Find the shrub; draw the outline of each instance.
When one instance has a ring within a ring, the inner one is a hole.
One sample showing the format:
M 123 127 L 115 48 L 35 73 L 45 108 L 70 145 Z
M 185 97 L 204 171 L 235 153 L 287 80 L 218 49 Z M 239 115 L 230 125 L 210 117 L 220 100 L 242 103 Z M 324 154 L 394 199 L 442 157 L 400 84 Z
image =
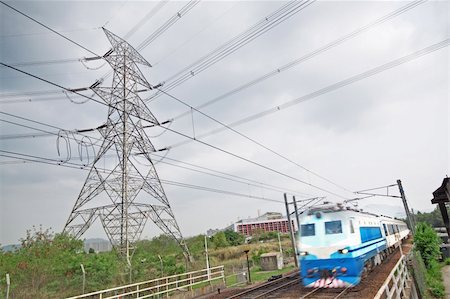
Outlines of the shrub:
M 416 249 L 420 252 L 423 259 L 428 269 L 430 267 L 431 261 L 435 261 L 439 259 L 440 255 L 440 250 L 439 246 L 441 242 L 439 237 L 430 225 L 426 223 L 420 222 L 416 227 L 416 232 L 414 238 L 414 242 Z

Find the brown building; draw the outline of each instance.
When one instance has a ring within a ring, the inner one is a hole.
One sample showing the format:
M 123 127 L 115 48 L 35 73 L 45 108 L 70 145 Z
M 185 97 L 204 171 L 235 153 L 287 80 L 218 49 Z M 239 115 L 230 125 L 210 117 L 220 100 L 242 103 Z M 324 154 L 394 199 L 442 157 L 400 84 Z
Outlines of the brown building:
M 251 236 L 256 233 L 267 232 L 272 232 L 289 233 L 288 220 L 280 213 L 268 212 L 263 215 L 256 218 L 247 219 L 241 220 L 233 224 L 227 228 L 242 234 L 246 236 Z M 296 232 L 296 228 L 292 219 L 292 224 L 294 228 Z

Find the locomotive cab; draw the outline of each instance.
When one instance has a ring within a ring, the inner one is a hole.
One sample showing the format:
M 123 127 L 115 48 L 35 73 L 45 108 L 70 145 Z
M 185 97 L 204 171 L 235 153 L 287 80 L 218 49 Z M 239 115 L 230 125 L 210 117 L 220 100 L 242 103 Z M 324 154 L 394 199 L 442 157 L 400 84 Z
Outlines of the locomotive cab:
M 359 282 L 361 262 L 356 259 L 351 259 L 352 255 L 350 249 L 356 246 L 360 243 L 360 238 L 357 233 L 357 223 L 354 216 L 350 212 L 345 210 L 325 209 L 319 210 L 312 210 L 306 215 L 301 218 L 301 224 L 298 234 L 298 245 L 300 258 L 301 274 L 305 286 L 316 287 L 343 287 L 350 284 L 355 284 Z

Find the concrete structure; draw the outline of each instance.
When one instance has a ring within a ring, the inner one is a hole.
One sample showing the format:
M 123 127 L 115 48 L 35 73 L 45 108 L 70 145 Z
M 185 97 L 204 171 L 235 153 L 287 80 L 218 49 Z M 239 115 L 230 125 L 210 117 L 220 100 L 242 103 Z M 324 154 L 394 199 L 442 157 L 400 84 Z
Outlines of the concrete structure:
M 240 220 L 230 226 L 226 228 L 242 234 L 246 236 L 251 236 L 258 233 L 265 232 L 273 232 L 288 233 L 289 231 L 287 218 L 283 217 L 281 213 L 269 212 L 258 217 Z M 293 220 L 291 221 L 295 232 L 297 229 Z
M 264 272 L 265 271 L 279 270 L 283 268 L 283 259 L 282 255 L 278 252 L 272 252 L 270 253 L 262 254 L 260 258 L 260 262 L 261 268 Z
M 447 211 L 446 204 L 450 204 L 450 178 L 446 177 L 447 178 L 444 178 L 442 183 L 440 187 L 433 192 L 433 199 L 431 200 L 432 204 L 438 204 L 438 205 L 440 209 L 448 237 L 450 238 L 450 224 L 449 217 Z

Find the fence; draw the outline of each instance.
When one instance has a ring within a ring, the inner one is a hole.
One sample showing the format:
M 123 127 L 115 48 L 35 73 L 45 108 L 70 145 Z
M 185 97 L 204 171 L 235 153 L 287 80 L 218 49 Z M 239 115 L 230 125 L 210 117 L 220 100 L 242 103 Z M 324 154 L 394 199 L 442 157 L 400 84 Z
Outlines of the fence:
M 374 298 L 379 299 L 404 298 L 406 297 L 405 295 L 406 289 L 409 284 L 408 279 L 409 281 L 409 275 L 406 260 L 407 260 L 403 254 L 400 259 L 394 267 L 382 286 Z
M 411 264 L 412 274 L 414 278 L 418 292 L 423 299 L 426 295 L 426 276 L 425 278 L 426 269 L 425 265 L 421 256 L 420 252 L 414 250 L 411 259 Z
M 179 291 L 192 291 L 194 287 L 205 285 L 205 286 L 214 281 L 221 281 L 225 284 L 224 267 L 222 266 L 219 266 L 210 268 L 161 278 L 127 285 L 108 289 L 71 297 L 65 299 L 92 299 L 96 298 L 101 299 L 105 299 L 152 298 L 150 297 L 156 298 L 166 294 L 166 298 L 172 293 Z

